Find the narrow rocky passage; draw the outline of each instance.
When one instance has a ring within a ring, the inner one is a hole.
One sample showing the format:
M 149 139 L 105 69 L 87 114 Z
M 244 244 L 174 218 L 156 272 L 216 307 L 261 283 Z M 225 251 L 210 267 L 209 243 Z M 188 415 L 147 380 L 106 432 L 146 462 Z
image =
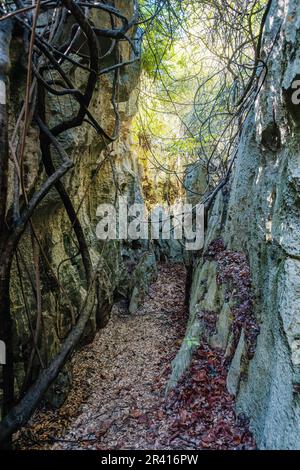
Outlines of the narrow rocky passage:
M 182 379 L 177 390 L 165 398 L 165 387 L 170 374 L 170 365 L 183 339 L 187 316 L 185 304 L 185 268 L 180 265 L 163 264 L 159 266 L 158 275 L 142 305 L 136 315 L 130 316 L 120 307 L 115 306 L 109 326 L 98 333 L 93 343 L 84 347 L 74 355 L 72 362 L 74 381 L 70 395 L 61 409 L 54 411 L 43 409 L 36 412 L 28 426 L 16 435 L 15 448 L 32 449 L 196 449 L 207 448 L 234 449 L 255 448 L 244 417 L 235 418 L 233 398 L 226 392 L 224 367 L 220 353 L 211 350 L 206 344 L 202 344 L 195 356 L 191 369 Z

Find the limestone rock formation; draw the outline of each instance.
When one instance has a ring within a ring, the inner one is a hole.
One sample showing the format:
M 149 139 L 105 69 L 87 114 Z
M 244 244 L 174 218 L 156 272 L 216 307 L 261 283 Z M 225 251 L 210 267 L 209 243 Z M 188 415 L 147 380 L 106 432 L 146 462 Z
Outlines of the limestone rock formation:
M 120 298 L 129 300 L 142 282 L 144 292 L 151 273 L 155 274 L 155 262 L 147 246 L 140 246 L 138 250 L 130 244 L 119 241 L 99 241 L 96 236 L 97 208 L 102 203 L 114 204 L 119 195 L 126 196 L 129 204 L 143 201 L 140 185 L 139 167 L 136 156 L 132 151 L 131 122 L 137 108 L 137 89 L 140 73 L 140 65 L 138 61 L 119 69 L 119 90 L 117 98 L 121 124 L 120 137 L 107 147 L 103 140 L 88 123 L 63 133 L 58 141 L 74 162 L 74 168 L 63 180 L 80 220 L 88 245 L 92 262 L 100 283 L 100 309 L 91 316 L 85 336 L 86 341 L 92 338 L 97 328 L 106 326 L 113 303 Z M 48 363 L 53 358 L 76 319 L 73 314 L 86 296 L 83 268 L 70 223 L 57 192 L 53 189 L 40 206 L 33 219 L 34 228 L 39 237 L 44 256 L 34 242 L 30 228 L 23 236 L 13 268 L 11 287 L 12 313 L 14 320 L 14 339 L 16 390 L 20 391 L 26 375 L 26 368 L 31 352 L 30 330 L 28 320 L 35 323 L 36 311 L 36 300 L 32 292 L 34 281 L 33 250 L 36 251 L 40 271 L 42 295 L 42 324 L 38 341 L 44 362 Z M 114 73 L 102 74 L 90 107 L 93 114 L 106 132 L 112 133 L 116 115 L 111 101 Z M 15 124 L 24 94 L 23 86 L 26 80 L 26 70 L 24 66 L 20 38 L 16 36 L 13 40 L 12 51 L 10 118 L 11 129 Z M 29 177 L 26 181 L 27 191 L 44 179 L 44 175 L 41 171 L 38 129 L 33 120 L 29 130 L 25 151 L 25 164 Z M 55 126 L 61 117 L 73 116 L 74 104 L 69 97 L 48 95 L 46 112 L 51 126 Z M 47 398 L 58 407 L 65 398 L 71 378 L 67 366 L 48 392 Z M 87 72 L 64 61 L 64 70 L 80 90 L 85 83 Z M 131 45 L 124 40 L 119 46 L 119 60 L 127 62 L 133 59 Z M 96 9 L 93 15 L 93 22 L 98 27 L 110 27 L 109 15 Z M 133 13 L 133 1 L 116 0 L 115 5 L 129 19 Z M 101 68 L 110 67 L 116 59 L 108 53 L 101 63 Z M 29 381 L 35 379 L 39 364 L 36 356 Z M 69 298 L 68 303 L 59 288 L 55 276 L 59 279 Z M 131 36 L 139 48 L 138 30 L 132 29 Z M 69 33 L 67 24 L 66 30 L 61 33 L 60 42 L 64 41 Z M 103 55 L 110 49 L 103 39 L 101 51 Z M 19 270 L 21 268 L 23 285 L 20 289 Z M 55 80 L 55 72 L 50 71 L 51 79 Z M 139 278 L 136 286 L 132 280 Z M 153 262 L 149 268 L 149 256 Z M 84 53 L 84 43 L 80 51 Z M 143 269 L 143 259 L 147 265 Z M 25 293 L 26 306 L 22 289 Z M 11 191 L 10 200 L 14 197 Z
M 260 82 L 261 90 L 256 100 L 255 106 L 244 124 L 230 186 L 230 195 L 220 191 L 210 212 L 203 258 L 198 258 L 194 271 L 190 308 L 190 319 L 185 340 L 173 367 L 172 385 L 188 364 L 191 356 L 191 351 L 203 334 L 212 345 L 223 349 L 228 365 L 227 385 L 230 392 L 236 395 L 238 412 L 248 415 L 259 449 L 300 449 L 300 312 L 300 254 L 299 249 L 300 219 L 299 210 L 300 126 L 299 107 L 293 100 L 294 82 L 300 77 L 299 18 L 300 0 L 274 0 L 272 4 L 265 27 L 262 58 L 268 66 L 268 75 Z

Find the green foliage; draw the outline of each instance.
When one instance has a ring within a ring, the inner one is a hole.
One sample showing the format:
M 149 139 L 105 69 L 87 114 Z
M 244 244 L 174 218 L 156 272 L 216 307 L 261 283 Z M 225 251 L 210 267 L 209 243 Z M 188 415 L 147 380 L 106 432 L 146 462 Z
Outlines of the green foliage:
M 249 0 L 246 4 L 243 0 L 232 1 L 216 0 L 210 2 L 179 0 L 141 0 L 140 5 L 143 35 L 142 77 L 140 95 L 140 112 L 135 124 L 136 144 L 150 180 L 153 172 L 156 179 L 171 181 L 172 193 L 174 197 L 181 197 L 182 191 L 173 189 L 179 185 L 183 187 L 185 167 L 191 163 L 199 162 L 209 169 L 211 186 L 225 175 L 238 133 L 239 122 L 245 114 L 251 101 L 248 96 L 248 104 L 241 110 L 234 107 L 242 95 L 252 75 L 253 69 L 250 63 L 254 61 L 260 23 L 266 1 Z M 170 195 L 162 194 L 158 196 L 170 200 Z M 145 145 L 139 146 L 139 141 L 143 141 Z

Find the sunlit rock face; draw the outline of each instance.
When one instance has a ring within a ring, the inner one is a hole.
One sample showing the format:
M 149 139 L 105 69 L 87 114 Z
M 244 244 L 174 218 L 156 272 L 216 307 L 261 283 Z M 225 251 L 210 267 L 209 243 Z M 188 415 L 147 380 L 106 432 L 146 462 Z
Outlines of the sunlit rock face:
M 254 108 L 244 125 L 235 166 L 230 185 L 230 195 L 219 193 L 210 213 L 203 258 L 198 261 L 195 268 L 190 303 L 190 320 L 186 341 L 174 365 L 174 379 L 188 363 L 191 345 L 204 334 L 212 345 L 223 349 L 228 365 L 227 387 L 237 397 L 237 412 L 248 415 L 259 449 L 300 449 L 300 254 L 299 179 L 300 158 L 299 105 L 294 104 L 292 98 L 294 80 L 299 78 L 300 70 L 300 2 L 296 0 L 273 1 L 265 29 L 262 58 L 268 63 L 268 73 Z M 228 259 L 236 259 L 235 269 L 241 279 L 248 278 L 248 305 L 242 303 L 243 295 L 238 290 L 228 270 Z M 212 241 L 221 240 L 228 253 L 222 265 L 218 252 L 208 257 Z M 235 320 L 239 314 L 240 323 Z
M 101 286 L 99 299 L 101 307 L 98 318 L 95 313 L 91 316 L 84 340 L 90 340 L 98 327 L 104 327 L 108 320 L 113 303 L 121 299 L 129 305 L 134 290 L 137 304 L 146 288 L 146 284 L 155 272 L 155 258 L 148 251 L 148 245 L 138 242 L 134 245 L 115 241 L 104 242 L 97 239 L 96 228 L 99 219 L 96 214 L 98 206 L 103 203 L 114 203 L 119 195 L 127 196 L 128 204 L 143 203 L 137 159 L 132 151 L 131 132 L 131 123 L 137 109 L 138 85 L 140 73 L 140 63 L 138 61 L 120 69 L 117 99 L 121 122 L 119 139 L 106 147 L 101 136 L 96 134 L 94 129 L 86 123 L 79 127 L 63 133 L 58 140 L 74 162 L 74 168 L 64 178 L 64 185 L 72 201 L 84 231 L 93 265 Z M 47 363 L 56 354 L 63 340 L 76 320 L 76 313 L 86 294 L 86 283 L 83 266 L 71 225 L 57 192 L 53 190 L 39 207 L 33 221 L 35 229 L 50 265 L 48 265 L 37 246 L 42 290 L 42 326 L 39 341 L 42 356 Z M 15 321 L 15 333 L 16 389 L 19 390 L 26 374 L 26 367 L 31 351 L 30 332 L 16 264 L 15 262 L 11 287 L 12 311 Z M 111 101 L 114 73 L 101 75 L 89 110 L 108 134 L 112 134 L 116 118 Z M 31 283 L 35 284 L 32 254 L 32 237 L 28 229 L 20 245 L 18 262 L 21 271 L 28 312 L 34 325 L 36 320 L 36 302 Z M 26 72 L 22 66 L 20 39 L 15 38 L 13 45 L 13 60 L 11 76 L 11 126 L 15 124 L 23 97 Z M 27 189 L 39 184 L 46 176 L 41 172 L 37 127 L 33 124 L 30 128 L 25 154 L 25 164 L 29 177 L 26 181 Z M 58 98 L 50 94 L 47 98 L 47 115 L 49 126 L 53 126 L 72 115 L 77 106 L 66 96 Z M 57 406 L 64 400 L 71 379 L 67 367 L 48 393 L 48 399 Z M 85 71 L 65 62 L 64 68 L 70 78 L 80 90 L 86 82 L 87 75 Z M 92 19 L 97 27 L 111 27 L 109 15 L 96 9 Z M 119 47 L 119 57 L 121 61 L 129 61 L 134 57 L 129 42 L 121 41 Z M 130 19 L 133 13 L 133 1 L 117 0 L 114 4 Z M 110 67 L 116 60 L 109 55 L 101 62 L 101 68 Z M 54 277 L 57 276 L 69 299 L 67 302 Z M 38 362 L 36 357 L 32 377 L 36 376 Z M 59 41 L 63 42 L 68 35 L 67 27 Z M 143 260 L 146 260 L 147 266 L 143 270 Z M 138 33 L 132 29 L 132 38 Z M 138 279 L 138 285 L 134 285 L 134 279 Z M 146 279 L 141 279 L 145 271 Z M 100 53 L 105 54 L 103 47 Z M 143 292 L 139 292 L 141 284 Z

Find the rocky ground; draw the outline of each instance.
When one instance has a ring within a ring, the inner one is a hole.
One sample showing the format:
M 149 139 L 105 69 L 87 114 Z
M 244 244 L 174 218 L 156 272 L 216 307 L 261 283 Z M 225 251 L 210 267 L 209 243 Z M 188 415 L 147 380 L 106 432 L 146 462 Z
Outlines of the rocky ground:
M 185 270 L 183 266 L 164 264 L 159 267 L 158 278 L 152 285 L 144 303 L 135 315 L 127 315 L 123 308 L 115 306 L 109 326 L 97 334 L 94 342 L 76 353 L 72 361 L 74 380 L 72 391 L 62 408 L 58 410 L 41 409 L 34 414 L 28 426 L 20 431 L 15 438 L 15 447 L 23 449 L 199 449 L 207 448 L 224 449 L 253 449 L 255 445 L 247 426 L 245 417 L 235 417 L 233 397 L 226 392 L 225 379 L 226 369 L 222 361 L 222 355 L 217 351 L 213 351 L 205 344 L 200 346 L 191 368 L 181 381 L 177 390 L 165 398 L 165 388 L 170 372 L 170 364 L 181 344 L 187 319 L 185 304 Z

